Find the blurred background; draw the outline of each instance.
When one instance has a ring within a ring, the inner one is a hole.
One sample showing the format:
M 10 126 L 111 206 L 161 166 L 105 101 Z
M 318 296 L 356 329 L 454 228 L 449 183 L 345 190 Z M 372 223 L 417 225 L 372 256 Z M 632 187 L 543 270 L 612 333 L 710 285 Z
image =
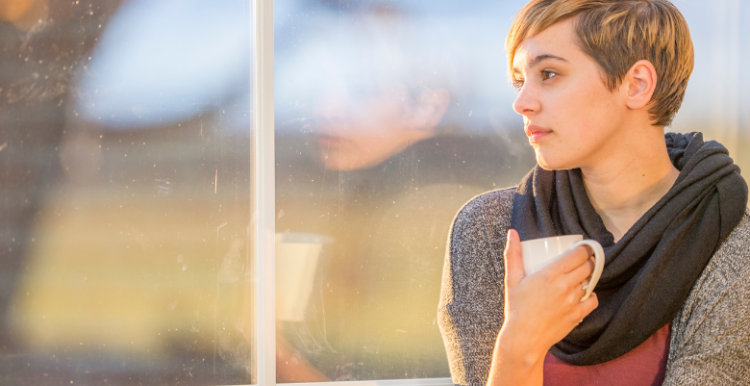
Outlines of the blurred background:
M 251 384 L 254 380 L 253 293 L 256 279 L 250 254 L 252 104 L 250 3 L 246 0 L 162 0 L 0 0 L 0 363 L 0 385 L 35 384 Z M 277 375 L 280 382 L 300 382 L 449 377 L 448 368 L 435 318 L 448 226 L 465 201 L 484 191 L 512 186 L 534 166 L 533 154 L 511 105 L 515 94 L 506 77 L 504 39 L 514 15 L 526 1 L 326 0 L 275 0 L 275 34 L 277 334 Z M 750 73 L 740 70 L 750 63 L 750 4 L 737 0 L 675 0 L 690 26 L 696 54 L 695 68 L 682 109 L 668 131 L 698 131 L 725 144 L 745 175 L 750 168 L 750 111 Z

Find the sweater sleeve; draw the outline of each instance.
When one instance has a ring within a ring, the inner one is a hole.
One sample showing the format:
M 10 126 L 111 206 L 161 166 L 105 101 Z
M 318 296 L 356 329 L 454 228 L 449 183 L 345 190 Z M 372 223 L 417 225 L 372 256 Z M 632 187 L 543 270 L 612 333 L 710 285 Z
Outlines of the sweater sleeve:
M 512 192 L 506 190 L 490 192 L 477 197 L 464 206 L 455 218 L 448 239 L 438 312 L 438 321 L 447 353 L 453 383 L 458 385 L 477 386 L 486 384 L 490 368 L 495 341 L 503 322 L 504 293 L 503 288 L 504 272 L 502 256 L 509 219 Z
M 715 254 L 696 283 L 684 306 L 673 322 L 673 336 L 664 384 L 669 386 L 710 385 L 750 385 L 750 263 L 750 229 L 747 212 L 745 218 Z

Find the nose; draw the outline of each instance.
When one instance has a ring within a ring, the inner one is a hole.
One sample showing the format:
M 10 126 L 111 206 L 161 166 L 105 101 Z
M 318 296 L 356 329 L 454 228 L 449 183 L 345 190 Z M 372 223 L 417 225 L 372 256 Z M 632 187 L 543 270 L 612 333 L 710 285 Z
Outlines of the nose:
M 516 98 L 513 103 L 513 109 L 519 114 L 528 117 L 537 113 L 540 111 L 541 105 L 539 98 L 538 91 L 534 88 L 532 84 L 524 84 L 518 93 Z

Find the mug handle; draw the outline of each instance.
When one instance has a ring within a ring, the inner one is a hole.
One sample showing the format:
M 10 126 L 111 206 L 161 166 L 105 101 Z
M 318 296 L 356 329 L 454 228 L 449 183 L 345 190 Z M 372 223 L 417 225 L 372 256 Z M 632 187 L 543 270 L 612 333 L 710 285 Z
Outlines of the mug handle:
M 581 302 L 587 300 L 598 282 L 602 273 L 604 264 L 605 256 L 602 246 L 595 240 L 588 239 L 576 242 L 570 247 L 572 249 L 580 245 L 587 245 L 594 250 L 595 262 L 594 272 L 592 274 L 584 296 L 581 298 Z

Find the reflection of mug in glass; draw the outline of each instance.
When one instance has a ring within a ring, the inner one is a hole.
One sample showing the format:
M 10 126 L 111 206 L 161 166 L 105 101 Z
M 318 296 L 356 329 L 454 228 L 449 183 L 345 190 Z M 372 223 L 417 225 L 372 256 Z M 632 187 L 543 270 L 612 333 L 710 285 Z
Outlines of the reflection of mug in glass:
M 276 260 L 276 320 L 291 321 L 304 321 L 304 312 L 308 304 L 312 291 L 313 281 L 323 245 L 333 242 L 331 238 L 319 235 L 298 233 L 277 233 L 275 238 Z
M 604 264 L 604 252 L 602 247 L 596 240 L 583 240 L 583 235 L 565 235 L 524 241 L 521 243 L 522 247 L 522 256 L 525 274 L 530 275 L 540 270 L 560 257 L 565 253 L 580 245 L 588 245 L 594 250 L 595 258 L 595 267 L 586 289 L 586 292 L 581 301 L 586 300 L 590 295 L 597 283 L 601 275 Z

